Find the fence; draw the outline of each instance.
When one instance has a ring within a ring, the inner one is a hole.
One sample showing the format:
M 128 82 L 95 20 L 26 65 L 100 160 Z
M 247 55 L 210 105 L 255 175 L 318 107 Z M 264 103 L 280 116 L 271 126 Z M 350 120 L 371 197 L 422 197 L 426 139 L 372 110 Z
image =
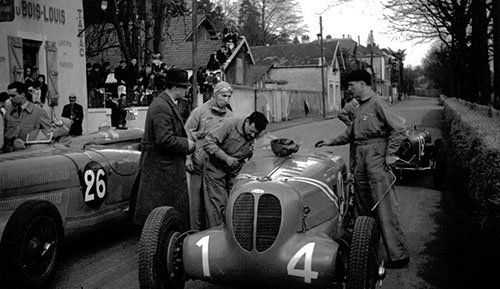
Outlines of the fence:
M 247 115 L 254 111 L 258 111 L 264 113 L 270 122 L 277 122 L 289 120 L 310 115 L 320 115 L 323 111 L 323 104 L 321 92 L 313 91 L 286 90 L 278 89 L 256 89 L 239 86 L 234 86 L 234 91 L 230 103 L 236 115 Z

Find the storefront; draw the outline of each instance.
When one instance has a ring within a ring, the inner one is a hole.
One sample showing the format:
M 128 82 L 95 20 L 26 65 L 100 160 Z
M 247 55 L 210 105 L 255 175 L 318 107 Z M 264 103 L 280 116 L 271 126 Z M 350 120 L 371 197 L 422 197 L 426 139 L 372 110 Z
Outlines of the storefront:
M 48 88 L 48 97 L 51 101 L 51 111 L 52 117 L 60 117 L 64 105 L 69 103 L 68 97 L 72 94 L 77 95 L 77 102 L 84 107 L 84 118 L 83 127 L 84 133 L 88 132 L 88 125 L 86 79 L 86 64 L 85 47 L 83 31 L 84 27 L 82 1 L 54 0 L 0 0 L 0 91 L 6 91 L 8 84 L 14 81 L 24 81 L 25 68 L 30 67 L 35 77 L 40 74 L 45 75 Z

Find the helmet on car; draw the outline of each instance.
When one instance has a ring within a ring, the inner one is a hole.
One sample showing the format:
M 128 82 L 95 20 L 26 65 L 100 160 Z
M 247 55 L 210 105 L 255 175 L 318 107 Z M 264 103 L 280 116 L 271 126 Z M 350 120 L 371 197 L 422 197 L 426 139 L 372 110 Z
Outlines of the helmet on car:
M 276 156 L 282 157 L 291 155 L 293 153 L 297 152 L 299 149 L 299 145 L 294 142 L 293 140 L 284 138 L 279 138 L 277 139 L 273 139 L 271 142 L 271 148 L 273 152 Z

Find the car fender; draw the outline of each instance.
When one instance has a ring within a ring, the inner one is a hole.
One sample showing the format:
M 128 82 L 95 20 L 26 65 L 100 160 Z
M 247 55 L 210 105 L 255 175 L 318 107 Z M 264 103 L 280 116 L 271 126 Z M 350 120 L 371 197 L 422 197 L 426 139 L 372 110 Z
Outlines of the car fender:
M 295 234 L 284 243 L 279 246 L 275 246 L 264 252 L 250 251 L 244 251 L 234 240 L 223 226 L 218 227 L 187 236 L 183 243 L 183 262 L 186 274 L 190 279 L 198 279 L 219 284 L 242 284 L 253 283 L 258 284 L 262 278 L 255 278 L 249 279 L 248 276 L 266 276 L 266 284 L 269 284 L 269 280 L 273 280 L 280 284 L 294 284 L 301 283 L 315 287 L 325 287 L 334 281 L 339 244 L 326 235 L 312 230 L 301 234 Z

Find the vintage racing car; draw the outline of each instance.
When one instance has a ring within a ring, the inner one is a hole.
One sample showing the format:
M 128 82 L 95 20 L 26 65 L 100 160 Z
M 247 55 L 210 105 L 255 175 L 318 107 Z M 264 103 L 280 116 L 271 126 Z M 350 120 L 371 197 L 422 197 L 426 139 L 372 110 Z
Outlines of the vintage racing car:
M 403 172 L 412 171 L 420 171 L 433 170 L 434 187 L 439 188 L 443 185 L 446 156 L 446 153 L 443 147 L 443 143 L 441 139 L 436 139 L 433 144 L 432 141 L 431 134 L 424 129 L 414 127 L 407 130 L 405 139 L 402 142 L 397 153 L 397 160 L 394 168 L 400 179 L 404 178 Z
M 31 140 L 29 136 L 24 144 L 24 150 L 0 154 L 0 283 L 2 288 L 40 288 L 47 285 L 55 269 L 65 238 L 96 230 L 129 221 L 129 200 L 138 175 L 140 153 L 138 149 L 144 129 L 132 128 L 125 130 L 117 130 L 109 128 L 83 136 L 62 139 L 58 142 L 52 142 L 51 135 Z
M 139 247 L 139 280 L 141 289 L 160 288 L 183 288 L 186 280 L 201 280 L 217 284 L 251 286 L 255 288 L 285 287 L 326 288 L 341 288 L 346 284 L 348 288 L 374 288 L 378 280 L 384 277 L 385 270 L 378 257 L 379 233 L 373 217 L 357 217 L 353 228 L 351 205 L 352 182 L 349 178 L 344 160 L 331 152 L 319 151 L 291 154 L 295 149 L 289 149 L 290 142 L 284 142 L 287 153 L 274 153 L 267 149 L 257 152 L 237 176 L 225 210 L 225 222 L 220 226 L 199 232 L 191 231 L 183 232 L 179 231 L 181 220 L 176 210 L 171 207 L 158 207 L 150 213 L 142 232 Z

